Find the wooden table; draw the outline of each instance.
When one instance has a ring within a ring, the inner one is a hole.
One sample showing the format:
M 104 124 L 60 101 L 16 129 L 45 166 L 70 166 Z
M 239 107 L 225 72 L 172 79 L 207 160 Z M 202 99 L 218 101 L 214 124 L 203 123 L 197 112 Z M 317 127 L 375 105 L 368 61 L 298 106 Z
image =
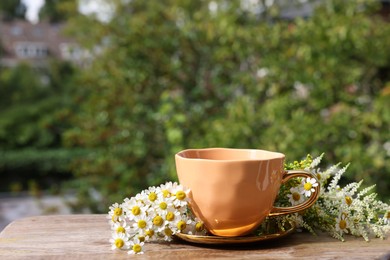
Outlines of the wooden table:
M 112 251 L 108 242 L 111 236 L 109 225 L 104 215 L 66 215 L 64 216 L 42 216 L 25 218 L 15 221 L 6 227 L 0 234 L 0 259 L 45 259 L 49 258 L 62 259 L 116 259 L 143 258 L 160 259 L 164 258 L 175 259 L 191 259 L 210 258 L 215 259 L 228 257 L 235 259 L 292 259 L 296 258 L 325 259 L 390 259 L 390 239 L 382 240 L 373 238 L 370 242 L 366 242 L 361 238 L 346 236 L 346 242 L 341 242 L 325 234 L 314 236 L 308 233 L 294 233 L 278 240 L 264 241 L 250 245 L 230 246 L 201 246 L 178 241 L 170 243 L 146 243 L 144 255 L 129 255 L 124 251 Z

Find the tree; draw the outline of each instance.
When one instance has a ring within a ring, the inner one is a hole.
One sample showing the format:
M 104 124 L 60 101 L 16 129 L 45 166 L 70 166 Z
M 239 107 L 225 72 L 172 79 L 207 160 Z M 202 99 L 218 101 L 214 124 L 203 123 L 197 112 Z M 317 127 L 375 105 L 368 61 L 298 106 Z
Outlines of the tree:
M 80 203 L 98 211 L 105 211 L 107 206 L 148 186 L 175 179 L 174 154 L 184 148 L 215 147 L 259 148 L 285 152 L 288 161 L 298 159 L 309 153 L 316 155 L 325 152 L 331 161 L 352 161 L 349 179 L 366 179 L 368 184 L 378 183 L 378 192 L 388 197 L 389 183 L 384 181 L 390 174 L 389 151 L 382 148 L 390 138 L 388 130 L 390 123 L 388 101 L 389 78 L 379 72 L 390 69 L 390 53 L 388 49 L 390 26 L 375 15 L 376 1 L 326 1 L 316 9 L 312 17 L 306 19 L 284 20 L 278 16 L 279 5 L 269 6 L 267 15 L 258 15 L 265 2 L 260 0 L 257 6 L 248 8 L 239 1 L 187 1 L 183 0 L 149 1 L 119 1 L 113 19 L 107 23 L 100 23 L 93 19 L 82 23 L 74 21 L 74 29 L 81 36 L 80 41 L 88 46 L 98 45 L 101 51 L 96 53 L 91 67 L 85 71 L 80 84 L 81 111 L 77 116 L 74 127 L 65 133 L 66 144 L 70 147 L 79 147 L 91 149 L 89 156 L 75 161 L 74 170 L 78 185 Z M 100 195 L 97 199 L 90 195 L 95 191 Z
M 76 0 L 45 0 L 45 3 L 39 12 L 39 16 L 40 20 L 42 20 L 46 19 L 53 23 L 55 23 L 62 22 L 67 20 L 74 15 L 78 14 L 78 1 Z
M 0 190 L 9 191 L 22 189 L 27 190 L 32 184 L 35 188 L 39 186 L 45 189 L 59 190 L 60 181 L 70 177 L 69 163 L 73 157 L 81 155 L 82 151 L 78 150 L 64 149 L 62 145 L 62 133 L 69 127 L 74 107 L 71 96 L 73 85 L 72 81 L 77 73 L 70 64 L 53 61 L 47 70 L 41 71 L 22 63 L 14 68 L 3 68 L 0 72 L 0 171 L 2 178 Z M 41 81 L 43 76 L 45 80 Z
M 0 18 L 4 20 L 10 20 L 16 18 L 21 19 L 25 19 L 25 15 L 27 8 L 25 4 L 20 0 L 4 0 L 0 1 Z

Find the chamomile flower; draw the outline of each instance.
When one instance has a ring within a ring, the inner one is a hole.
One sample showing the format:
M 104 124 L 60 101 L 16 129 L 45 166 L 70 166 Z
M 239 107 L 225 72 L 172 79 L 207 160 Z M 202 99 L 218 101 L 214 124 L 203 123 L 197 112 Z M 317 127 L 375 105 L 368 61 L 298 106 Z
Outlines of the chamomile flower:
M 129 250 L 128 254 L 143 254 L 144 252 L 143 250 L 144 242 L 142 242 L 137 238 L 136 238 L 129 242 L 129 246 L 130 250 Z
M 116 222 L 124 220 L 124 211 L 122 207 L 122 206 L 117 203 L 114 203 L 113 205 L 109 207 L 109 210 L 108 217 L 112 222 Z
M 336 225 L 335 227 L 337 232 L 341 233 L 339 234 L 342 235 L 344 233 L 348 233 L 349 223 L 347 216 L 347 214 L 343 212 L 336 219 Z
M 157 186 L 162 190 L 167 189 L 167 190 L 171 190 L 174 182 L 176 186 L 177 184 L 176 182 L 168 181 L 170 182 L 166 182 L 159 185 L 161 186 Z
M 134 221 L 133 225 L 132 225 L 135 232 L 138 233 L 142 233 L 146 230 L 150 229 L 152 226 L 151 220 L 151 216 L 150 216 L 145 213 L 142 214 L 137 216 L 136 216 L 133 221 Z
M 157 237 L 157 235 L 154 229 L 152 228 L 144 230 L 143 231 L 142 235 L 146 238 L 147 241 L 150 240 L 156 239 Z
M 315 192 L 314 186 L 315 187 L 319 186 L 318 185 L 318 183 L 315 178 L 312 178 L 308 177 L 302 181 L 303 188 L 301 192 L 303 195 L 304 193 L 306 197 L 310 197 L 313 192 Z
M 112 250 L 119 249 L 128 249 L 129 247 L 129 243 L 127 235 L 124 233 L 119 232 L 121 233 L 114 232 L 112 235 L 112 237 L 109 241 L 111 244 L 111 248 Z
M 153 205 L 153 207 L 154 211 L 158 214 L 163 215 L 167 214 L 168 211 L 174 211 L 175 209 L 173 202 L 173 197 L 170 197 L 158 196 L 158 198 Z M 162 192 L 158 193 L 161 194 L 161 193 Z
M 191 215 L 181 215 L 179 220 L 178 220 L 174 223 L 175 227 L 175 229 L 179 229 L 175 232 L 178 232 L 193 235 L 206 235 L 207 231 L 204 225 L 203 221 Z M 185 221 L 185 225 L 184 227 L 182 223 L 177 223 L 181 220 Z
M 181 185 L 177 185 L 172 191 L 173 196 L 175 196 L 175 200 L 174 198 L 173 203 L 175 206 L 176 207 L 185 207 L 188 203 L 188 195 L 189 191 L 188 189 L 184 189 Z
M 164 228 L 160 233 L 161 237 L 162 235 L 163 240 L 168 242 L 172 241 L 172 237 L 174 233 L 174 231 L 168 226 Z
M 158 191 L 156 187 L 152 186 L 153 187 L 149 187 L 145 192 L 145 198 L 146 196 L 144 203 L 147 205 L 151 205 L 157 200 L 158 196 Z
M 203 221 L 200 220 L 196 218 L 195 219 L 192 223 L 192 225 L 195 227 L 191 229 L 194 230 L 194 235 L 204 235 L 208 232 L 207 231 L 204 225 Z M 190 231 L 187 232 L 190 233 Z
M 165 226 L 165 221 L 163 216 L 159 215 L 156 215 L 152 218 L 153 228 L 156 232 L 162 232 L 164 230 Z
M 293 206 L 297 205 L 303 202 L 304 201 L 304 197 L 301 191 L 298 187 L 294 187 L 290 188 L 290 190 L 291 193 L 286 196 L 290 199 L 289 200 L 292 205 Z
M 145 213 L 149 206 L 144 204 L 142 201 L 142 197 L 141 200 L 138 200 L 134 197 L 130 199 L 125 199 L 124 204 L 123 202 L 123 207 L 129 220 L 132 220 L 138 216 Z
M 179 218 L 180 220 L 180 212 L 178 211 L 167 211 L 167 213 L 165 215 L 165 220 L 167 225 L 172 225 L 172 223 L 178 220 Z
M 187 233 L 189 232 L 191 227 L 193 226 L 193 221 L 189 218 L 183 217 L 174 222 L 175 226 L 174 229 L 176 234 L 177 233 Z
M 172 194 L 172 191 L 174 191 L 178 185 L 176 182 L 172 183 L 173 182 L 168 182 L 164 184 L 161 184 L 159 187 L 163 196 L 163 197 L 168 198 L 172 197 L 175 194 Z
M 130 232 L 130 228 L 127 224 L 127 223 L 123 221 L 124 222 L 116 222 L 112 224 L 114 225 L 111 225 L 111 229 L 113 232 L 120 233 L 128 234 Z

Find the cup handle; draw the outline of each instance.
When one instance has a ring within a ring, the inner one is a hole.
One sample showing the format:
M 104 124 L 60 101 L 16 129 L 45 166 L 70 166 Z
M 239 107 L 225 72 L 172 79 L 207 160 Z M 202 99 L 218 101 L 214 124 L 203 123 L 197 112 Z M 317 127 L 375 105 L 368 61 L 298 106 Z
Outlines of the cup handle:
M 320 190 L 320 185 L 313 187 L 315 190 L 311 195 L 308 200 L 301 204 L 289 207 L 273 207 L 270 212 L 268 216 L 277 216 L 289 214 L 299 212 L 308 208 L 312 206 L 317 200 L 319 196 Z M 308 177 L 313 178 L 319 183 L 317 178 L 311 173 L 307 171 L 303 170 L 291 170 L 289 171 L 285 171 L 285 173 L 282 180 L 282 184 L 286 183 L 289 179 L 298 177 L 302 177 L 306 178 Z

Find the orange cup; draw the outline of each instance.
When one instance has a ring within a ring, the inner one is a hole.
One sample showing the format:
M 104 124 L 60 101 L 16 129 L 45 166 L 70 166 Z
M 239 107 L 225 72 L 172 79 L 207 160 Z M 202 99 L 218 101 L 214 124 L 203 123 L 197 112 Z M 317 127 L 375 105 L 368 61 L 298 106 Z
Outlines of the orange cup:
M 176 169 L 180 184 L 190 189 L 189 195 L 191 208 L 196 217 L 203 221 L 208 231 L 217 236 L 240 236 L 248 234 L 259 226 L 267 216 L 276 216 L 298 212 L 308 208 L 314 204 L 319 194 L 319 186 L 315 187 L 315 192 L 304 203 L 290 207 L 277 207 L 273 205 L 281 185 L 291 178 L 296 177 L 316 177 L 309 172 L 303 170 L 293 171 L 284 171 L 284 164 L 285 155 L 281 153 L 251 149 L 208 148 L 206 149 L 190 149 L 181 151 L 175 155 Z

